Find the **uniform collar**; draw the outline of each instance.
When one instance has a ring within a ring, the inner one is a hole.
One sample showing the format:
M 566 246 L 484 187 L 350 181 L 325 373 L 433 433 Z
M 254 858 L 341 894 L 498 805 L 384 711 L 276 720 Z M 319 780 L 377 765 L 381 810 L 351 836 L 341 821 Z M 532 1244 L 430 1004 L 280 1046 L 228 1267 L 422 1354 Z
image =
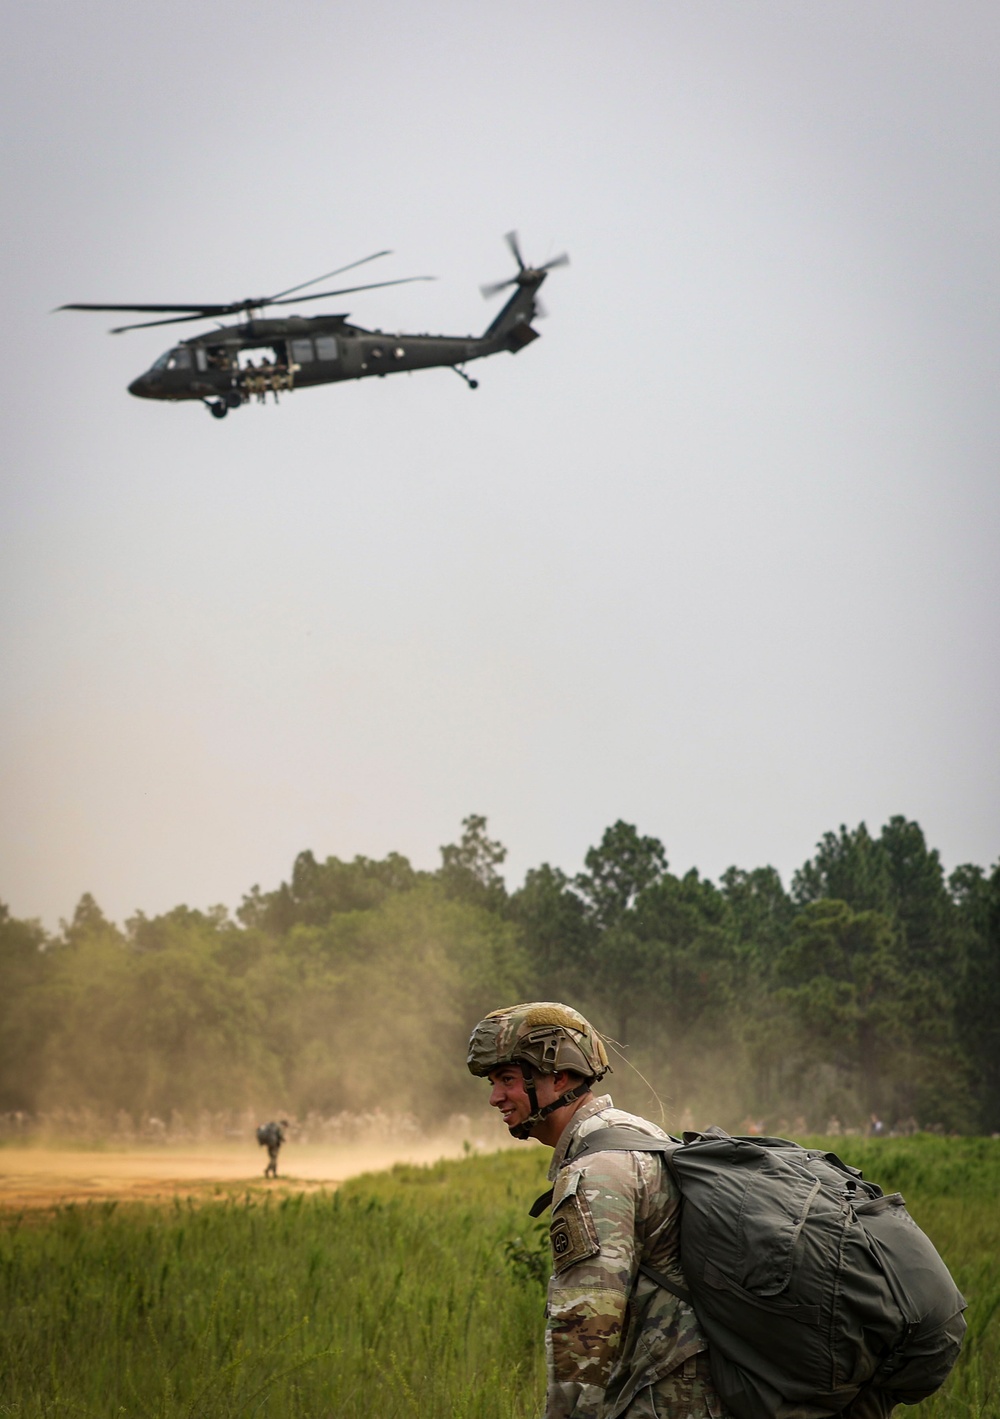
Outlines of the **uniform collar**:
M 613 1107 L 611 1096 L 606 1094 L 595 1097 L 584 1103 L 575 1111 L 559 1139 L 553 1154 L 548 1173 L 549 1180 L 554 1181 L 559 1170 L 567 1159 L 567 1155 L 582 1123 L 586 1120 L 606 1109 Z

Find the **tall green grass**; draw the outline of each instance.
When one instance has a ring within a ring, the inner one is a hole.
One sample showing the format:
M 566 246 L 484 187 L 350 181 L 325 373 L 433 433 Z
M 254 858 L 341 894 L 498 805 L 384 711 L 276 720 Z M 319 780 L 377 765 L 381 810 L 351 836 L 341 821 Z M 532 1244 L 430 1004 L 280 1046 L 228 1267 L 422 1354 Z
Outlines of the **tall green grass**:
M 514 1419 L 525 1414 L 538 1390 L 541 1295 L 508 1268 L 503 1245 L 521 1224 L 525 1196 L 533 1197 L 542 1157 L 533 1150 L 522 1156 L 496 1155 L 462 1164 L 396 1170 L 350 1183 L 332 1195 L 267 1197 L 262 1186 L 227 1201 L 156 1208 L 138 1205 L 71 1207 L 44 1221 L 27 1214 L 3 1227 L 0 1242 L 0 1414 L 22 1416 L 190 1416 L 201 1419 L 235 1416 L 466 1416 L 470 1419 Z
M 547 1152 L 532 1148 L 424 1168 L 403 1167 L 350 1182 L 333 1195 L 267 1195 L 261 1186 L 222 1201 L 161 1207 L 104 1204 L 64 1209 L 53 1217 L 9 1218 L 0 1229 L 0 1416 L 73 1416 L 89 1419 L 229 1419 L 236 1416 L 386 1419 L 523 1419 L 540 1411 L 543 1293 L 531 1266 L 537 1240 L 524 1210 L 543 1185 Z M 1000 1417 L 1000 1142 L 917 1138 L 910 1140 L 843 1141 L 842 1153 L 889 1189 L 899 1187 L 943 1254 L 970 1302 L 969 1344 L 946 1389 L 916 1410 L 921 1419 Z

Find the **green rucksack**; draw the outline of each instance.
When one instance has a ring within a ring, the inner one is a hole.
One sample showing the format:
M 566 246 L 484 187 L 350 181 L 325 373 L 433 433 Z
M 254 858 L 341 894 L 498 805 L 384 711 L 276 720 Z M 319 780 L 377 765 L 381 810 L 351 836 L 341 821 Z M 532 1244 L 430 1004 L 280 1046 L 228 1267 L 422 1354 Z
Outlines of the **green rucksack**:
M 839 1413 L 861 1394 L 865 1413 L 887 1414 L 895 1403 L 917 1403 L 940 1387 L 956 1361 L 965 1331 L 964 1300 L 933 1245 L 908 1214 L 901 1194 L 888 1195 L 835 1155 L 780 1139 L 733 1137 L 716 1128 L 663 1142 L 625 1126 L 610 1126 L 585 1136 L 571 1161 L 600 1150 L 662 1152 L 682 1192 L 681 1263 L 695 1311 L 708 1340 L 713 1381 L 723 1401 L 739 1419 L 821 1419 Z M 679 1287 L 648 1267 L 639 1268 L 678 1295 Z

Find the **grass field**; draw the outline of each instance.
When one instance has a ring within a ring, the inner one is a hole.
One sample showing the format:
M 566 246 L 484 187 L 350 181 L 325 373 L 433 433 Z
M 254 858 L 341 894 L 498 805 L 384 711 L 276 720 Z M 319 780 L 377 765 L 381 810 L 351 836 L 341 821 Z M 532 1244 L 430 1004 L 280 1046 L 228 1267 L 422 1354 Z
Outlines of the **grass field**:
M 420 1168 L 403 1166 L 349 1182 L 334 1194 L 268 1198 L 260 1187 L 220 1202 L 155 1207 L 132 1203 L 63 1208 L 55 1216 L 9 1215 L 0 1226 L 0 1416 L 229 1419 L 233 1416 L 390 1419 L 512 1419 L 540 1412 L 543 1291 L 532 1268 L 537 1235 L 525 1208 L 542 1187 L 547 1153 L 534 1148 Z M 942 1393 L 910 1412 L 924 1419 L 1000 1417 L 1000 1140 L 917 1138 L 902 1140 L 840 1140 L 840 1152 L 887 1188 L 903 1190 L 913 1214 L 930 1233 L 970 1302 L 968 1342 L 958 1368 Z

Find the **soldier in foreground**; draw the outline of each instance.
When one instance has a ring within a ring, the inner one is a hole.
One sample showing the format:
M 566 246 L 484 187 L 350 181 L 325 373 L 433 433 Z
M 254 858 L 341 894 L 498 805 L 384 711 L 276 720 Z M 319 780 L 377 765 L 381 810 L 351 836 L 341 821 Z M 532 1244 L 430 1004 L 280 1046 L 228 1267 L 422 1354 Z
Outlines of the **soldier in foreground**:
M 728 1415 L 711 1382 L 706 1340 L 689 1303 L 639 1270 L 647 1266 L 682 1289 L 685 1281 L 679 1265 L 679 1192 L 660 1154 L 604 1151 L 576 1158 L 585 1136 L 612 1125 L 624 1125 L 660 1140 L 667 1135 L 653 1123 L 615 1108 L 609 1095 L 594 1095 L 592 1088 L 610 1068 L 603 1040 L 582 1015 L 563 1004 L 536 1002 L 496 1010 L 477 1025 L 471 1036 L 467 1063 L 471 1073 L 491 1081 L 490 1101 L 515 1139 L 534 1138 L 555 1150 L 548 1173 L 553 1185 L 550 1237 L 553 1262 L 546 1312 L 547 1419 L 722 1419 Z
M 266 1146 L 268 1153 L 268 1163 L 264 1173 L 265 1178 L 277 1178 L 277 1164 L 280 1147 L 285 1140 L 285 1134 L 284 1130 L 287 1125 L 287 1119 L 280 1122 L 272 1121 L 257 1127 L 256 1134 L 258 1143 L 262 1146 Z

